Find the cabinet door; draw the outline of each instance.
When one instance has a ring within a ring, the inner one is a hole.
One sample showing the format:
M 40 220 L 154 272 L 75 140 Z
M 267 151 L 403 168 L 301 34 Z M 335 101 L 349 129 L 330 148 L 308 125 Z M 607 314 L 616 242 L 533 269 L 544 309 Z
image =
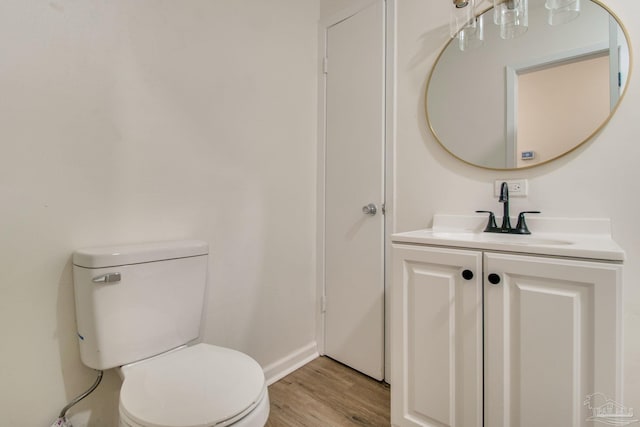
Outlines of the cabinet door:
M 621 402 L 621 323 L 620 312 L 621 266 L 613 264 L 489 253 L 485 253 L 485 304 L 484 308 L 485 330 L 485 427 L 568 427 L 591 426 L 588 397 L 595 393 L 602 393 L 611 399 Z M 491 277 L 495 283 L 497 276 L 500 281 L 496 284 L 490 283 Z
M 393 245 L 393 284 L 391 296 L 391 349 L 392 371 L 391 421 L 394 426 L 435 426 L 480 427 L 482 423 L 482 269 L 481 252 L 405 245 Z M 466 280 L 462 275 L 468 269 Z

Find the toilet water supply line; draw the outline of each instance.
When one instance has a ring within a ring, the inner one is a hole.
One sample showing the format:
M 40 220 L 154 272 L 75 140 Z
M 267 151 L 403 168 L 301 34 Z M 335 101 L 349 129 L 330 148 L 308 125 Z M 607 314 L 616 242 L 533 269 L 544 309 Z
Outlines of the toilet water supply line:
M 66 418 L 66 414 L 69 409 L 86 397 L 96 389 L 100 383 L 102 379 L 103 375 L 103 371 L 99 369 L 97 379 L 91 387 L 86 391 L 80 395 L 75 398 L 68 404 L 62 409 L 57 420 L 53 423 L 51 427 L 73 427 L 71 423 Z

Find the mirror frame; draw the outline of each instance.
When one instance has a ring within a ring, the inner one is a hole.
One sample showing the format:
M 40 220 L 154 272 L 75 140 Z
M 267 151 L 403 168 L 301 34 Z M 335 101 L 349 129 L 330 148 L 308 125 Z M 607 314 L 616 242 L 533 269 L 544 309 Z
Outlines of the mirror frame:
M 595 137 L 609 122 L 616 112 L 623 100 L 627 92 L 632 74 L 634 60 L 633 55 L 632 42 L 628 32 L 625 26 L 617 14 L 616 14 L 600 0 L 586 0 L 592 2 L 601 7 L 613 17 L 618 24 L 626 39 L 627 45 L 629 48 L 629 66 L 627 82 L 616 104 L 607 117 L 599 126 L 583 140 L 577 143 L 570 149 L 561 153 L 556 156 L 532 165 L 510 168 L 497 168 L 476 164 L 466 160 L 453 153 L 440 139 L 432 125 L 429 115 L 428 103 L 429 89 L 435 69 L 440 60 L 451 44 L 458 40 L 455 36 L 449 39 L 445 45 L 441 50 L 433 63 L 429 72 L 425 90 L 424 101 L 425 116 L 429 130 L 440 146 L 448 153 L 456 159 L 466 164 L 479 168 L 487 170 L 504 171 L 516 171 L 529 169 L 549 163 L 571 153 L 584 145 Z M 477 13 L 476 18 L 493 9 L 493 5 Z

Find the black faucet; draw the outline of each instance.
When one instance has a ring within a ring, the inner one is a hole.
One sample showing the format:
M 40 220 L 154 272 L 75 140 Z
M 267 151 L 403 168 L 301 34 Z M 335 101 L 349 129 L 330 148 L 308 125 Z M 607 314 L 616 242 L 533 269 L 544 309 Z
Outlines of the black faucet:
M 507 233 L 511 232 L 512 229 L 510 221 L 509 204 L 509 195 L 508 186 L 507 182 L 502 182 L 500 191 L 499 202 L 503 204 L 503 215 L 502 224 L 500 228 L 501 232 Z
M 502 182 L 500 191 L 499 202 L 503 204 L 503 212 L 502 225 L 499 227 L 497 226 L 494 213 L 490 211 L 484 211 L 478 210 L 477 213 L 488 213 L 489 215 L 487 226 L 485 227 L 484 232 L 517 234 L 531 234 L 527 226 L 525 219 L 525 214 L 534 213 L 538 214 L 542 212 L 538 211 L 524 211 L 519 213 L 517 224 L 515 228 L 512 227 L 510 222 L 509 203 L 509 194 L 507 182 Z

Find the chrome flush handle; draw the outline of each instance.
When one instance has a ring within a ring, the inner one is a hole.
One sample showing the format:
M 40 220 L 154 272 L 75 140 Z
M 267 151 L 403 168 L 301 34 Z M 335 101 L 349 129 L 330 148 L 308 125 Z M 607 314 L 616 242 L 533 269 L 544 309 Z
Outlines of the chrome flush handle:
M 92 282 L 97 283 L 116 283 L 121 281 L 121 273 L 108 273 L 103 275 L 92 278 Z

